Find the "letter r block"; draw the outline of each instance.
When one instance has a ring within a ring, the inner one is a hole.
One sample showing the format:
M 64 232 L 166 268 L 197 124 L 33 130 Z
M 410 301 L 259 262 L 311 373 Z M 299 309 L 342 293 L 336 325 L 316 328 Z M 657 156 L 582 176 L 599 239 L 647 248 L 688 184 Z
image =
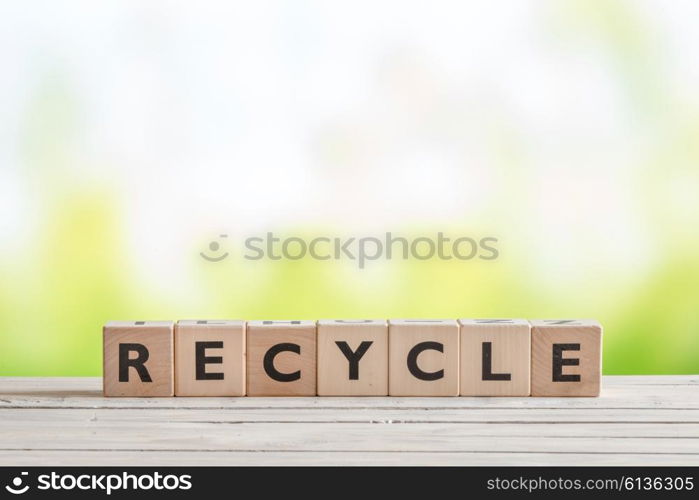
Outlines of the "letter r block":
M 316 396 L 316 324 L 312 321 L 293 321 L 249 321 L 247 328 L 247 396 Z
M 386 396 L 388 392 L 388 329 L 386 320 L 319 320 L 318 325 L 318 372 L 317 383 L 319 396 Z
M 532 396 L 598 396 L 600 391 L 601 368 L 602 326 L 595 320 L 532 320 Z
M 170 397 L 174 395 L 174 361 L 173 322 L 167 321 L 110 321 L 103 328 L 103 394 L 108 397 Z
M 459 396 L 459 328 L 456 320 L 389 320 L 389 396 Z
M 246 367 L 245 358 L 245 322 L 238 320 L 180 320 L 175 327 L 175 396 L 244 396 Z

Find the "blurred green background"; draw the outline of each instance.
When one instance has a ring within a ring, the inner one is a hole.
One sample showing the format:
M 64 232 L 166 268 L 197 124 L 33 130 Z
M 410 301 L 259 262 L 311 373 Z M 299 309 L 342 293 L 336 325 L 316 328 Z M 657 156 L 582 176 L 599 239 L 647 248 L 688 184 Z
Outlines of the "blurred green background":
M 605 374 L 699 374 L 699 42 L 698 3 L 649 1 L 455 2 L 27 2 L 0 5 L 0 284 L 0 376 L 101 375 L 101 326 L 109 319 L 408 317 L 592 317 L 605 326 L 604 369 Z M 244 260 L 243 239 L 273 230 L 279 236 L 372 236 L 388 231 L 401 236 L 497 236 L 500 257 L 495 261 L 376 260 L 363 269 L 348 261 Z M 223 232 L 228 259 L 208 263 L 198 255 Z

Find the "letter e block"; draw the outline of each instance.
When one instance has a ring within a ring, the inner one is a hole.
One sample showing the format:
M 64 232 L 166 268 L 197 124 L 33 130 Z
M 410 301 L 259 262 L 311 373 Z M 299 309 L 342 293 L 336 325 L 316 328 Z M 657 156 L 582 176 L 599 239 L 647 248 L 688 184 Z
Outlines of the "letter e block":
M 173 321 L 112 321 L 103 326 L 103 394 L 109 397 L 170 397 L 174 395 Z
M 388 392 L 388 328 L 386 320 L 319 320 L 318 325 L 318 362 L 317 391 L 319 396 L 386 396 Z
M 245 356 L 246 345 L 245 338 L 245 322 L 237 320 L 180 320 L 175 327 L 175 396 L 244 396 L 246 387 L 245 380 L 246 371 Z
M 601 368 L 602 328 L 598 321 L 591 320 L 532 320 L 532 396 L 598 396 L 600 392 Z
M 389 396 L 459 396 L 459 328 L 456 320 L 389 320 Z
M 316 396 L 316 324 L 312 321 L 293 321 L 249 321 L 247 329 L 247 396 Z

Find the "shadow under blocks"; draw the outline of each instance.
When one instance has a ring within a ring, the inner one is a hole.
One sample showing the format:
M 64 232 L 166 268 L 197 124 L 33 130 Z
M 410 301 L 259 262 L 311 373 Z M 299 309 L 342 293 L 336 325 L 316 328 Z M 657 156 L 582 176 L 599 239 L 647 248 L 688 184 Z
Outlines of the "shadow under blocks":
M 517 319 L 329 319 L 316 321 L 300 320 L 201 320 L 159 321 L 110 321 L 103 327 L 103 395 L 109 397 L 151 397 L 332 396 L 411 396 L 593 397 L 600 395 L 602 327 L 598 321 L 583 319 L 532 320 Z

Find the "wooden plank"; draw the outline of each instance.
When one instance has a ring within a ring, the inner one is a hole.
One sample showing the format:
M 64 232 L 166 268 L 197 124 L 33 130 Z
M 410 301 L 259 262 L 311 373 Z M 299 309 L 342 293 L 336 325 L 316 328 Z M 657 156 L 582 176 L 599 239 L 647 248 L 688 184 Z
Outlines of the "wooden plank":
M 99 397 L 66 396 L 57 398 L 14 395 L 0 395 L 0 409 L 23 408 L 47 409 L 56 408 L 96 409 L 100 408 L 123 409 L 171 409 L 175 410 L 212 409 L 260 409 L 264 408 L 281 410 L 302 409 L 386 409 L 440 410 L 457 409 L 521 409 L 538 410 L 564 408 L 569 409 L 617 409 L 621 410 L 668 409 L 682 410 L 699 409 L 699 402 L 696 398 L 696 394 L 699 389 L 687 387 L 667 395 L 651 394 L 623 394 L 586 401 L 571 398 L 561 401 L 557 398 L 474 398 L 462 397 L 449 399 L 445 398 L 434 398 L 430 401 L 423 398 L 374 398 L 363 400 L 354 399 L 316 398 L 295 398 L 291 400 L 284 398 L 242 398 L 238 399 L 202 398 L 189 398 L 145 399 L 120 398 L 116 400 L 104 400 Z
M 19 392 L 27 390 L 63 391 L 101 391 L 101 377 L 0 377 L 0 394 Z M 699 385 L 699 374 L 693 375 L 653 375 L 643 376 L 625 375 L 603 376 L 603 387 L 620 386 L 687 385 Z
M 645 423 L 661 425 L 699 423 L 699 409 L 682 410 L 652 409 L 608 409 L 600 410 L 592 408 L 536 409 L 501 409 L 479 408 L 465 410 L 459 409 L 423 409 L 416 411 L 410 408 L 398 409 L 373 409 L 299 408 L 285 409 L 282 413 L 278 409 L 234 408 L 219 409 L 199 408 L 185 410 L 164 408 L 108 409 L 101 408 L 91 409 L 56 408 L 50 410 L 50 421 L 63 421 L 69 418 L 86 422 L 95 421 L 164 422 L 217 423 L 254 423 L 258 422 L 299 423 L 498 423 L 524 424 L 528 423 L 573 424 L 617 423 Z M 41 423 L 48 420 L 46 410 L 39 408 L 17 408 L 12 410 L 0 409 L 0 423 L 21 422 L 32 422 Z
M 102 397 L 99 388 L 100 380 L 95 378 L 79 379 L 60 379 L 64 384 L 53 379 L 0 379 L 0 408 L 26 407 L 43 408 L 157 408 L 182 409 L 207 408 L 212 409 L 235 408 L 274 408 L 287 410 L 297 408 L 339 409 L 358 408 L 390 409 L 411 408 L 415 409 L 484 408 L 496 409 L 515 408 L 537 409 L 554 408 L 639 409 L 699 409 L 699 376 L 685 376 L 666 379 L 649 377 L 649 384 L 644 384 L 622 377 L 606 377 L 601 398 L 593 398 L 399 398 L 343 397 L 305 398 L 125 398 L 111 399 Z
M 552 452 L 679 453 L 699 457 L 699 425 L 669 426 L 638 424 L 636 430 L 629 430 L 630 424 L 599 424 L 595 426 L 535 424 L 509 424 L 495 426 L 487 424 L 419 424 L 401 425 L 343 424 L 267 423 L 226 425 L 197 423 L 161 423 L 98 422 L 45 422 L 42 426 L 26 423 L 5 424 L 0 435 L 0 448 L 5 450 L 42 449 L 99 449 L 146 450 L 274 451 L 280 450 L 329 451 L 419 451 L 423 452 L 466 451 L 497 452 Z
M 93 466 L 97 464 L 107 466 L 132 466 L 136 464 L 146 466 L 203 466 L 210 465 L 255 466 L 291 465 L 322 466 L 332 465 L 357 466 L 375 465 L 390 466 L 424 465 L 429 466 L 483 465 L 521 466 L 524 462 L 529 466 L 573 466 L 577 465 L 620 466 L 648 466 L 699 465 L 699 459 L 683 455 L 656 453 L 647 454 L 609 453 L 517 453 L 448 452 L 440 453 L 398 452 L 316 452 L 292 451 L 258 452 L 222 451 L 218 453 L 190 451 L 140 451 L 136 454 L 130 451 L 116 450 L 100 450 L 96 451 L 74 450 L 53 451 L 39 450 L 28 450 L 21 453 L 0 450 L 0 465 L 25 466 L 54 466 L 58 463 L 69 466 Z
M 267 432 L 269 437 L 295 432 L 302 437 L 304 433 L 315 434 L 338 432 L 352 434 L 371 434 L 378 433 L 393 434 L 410 439 L 417 433 L 428 431 L 432 433 L 451 432 L 455 436 L 470 437 L 489 437 L 575 438 L 579 437 L 660 439 L 665 437 L 693 441 L 699 454 L 699 423 L 676 423 L 669 425 L 641 422 L 601 422 L 583 425 L 576 423 L 560 423 L 460 422 L 413 422 L 409 423 L 379 422 L 234 422 L 141 420 L 98 419 L 94 418 L 86 420 L 69 414 L 63 414 L 41 423 L 41 429 L 37 429 L 37 422 L 31 419 L 21 420 L 3 419 L 0 448 L 15 447 L 23 443 L 32 443 L 45 449 L 51 449 L 55 442 L 41 443 L 39 436 L 60 431 L 63 437 L 79 439 L 86 432 L 105 437 L 112 432 L 120 435 L 120 442 L 126 446 L 135 440 L 130 436 L 145 433 L 158 435 L 184 433 L 181 440 L 188 443 L 191 434 L 209 434 L 246 432 L 248 437 L 258 433 Z M 346 449 L 361 445 L 354 443 L 345 443 L 342 435 L 333 440 Z M 176 439 L 169 444 L 175 449 L 180 439 Z M 99 441 L 90 440 L 90 447 Z M 269 431 L 276 426 L 279 432 Z

